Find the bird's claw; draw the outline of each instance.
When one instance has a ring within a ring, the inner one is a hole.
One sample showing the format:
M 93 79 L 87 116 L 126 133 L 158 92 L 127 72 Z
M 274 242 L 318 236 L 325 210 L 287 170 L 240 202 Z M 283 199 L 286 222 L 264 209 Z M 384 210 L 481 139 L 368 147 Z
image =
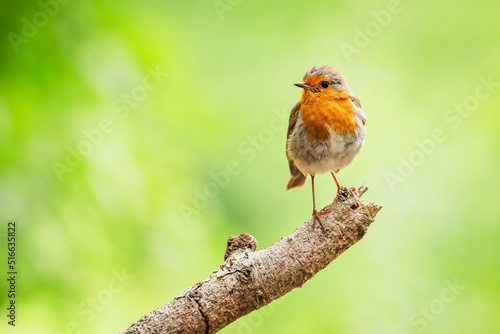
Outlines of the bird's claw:
M 335 198 L 334 197 L 334 202 L 338 200 L 343 202 L 347 200 L 351 195 L 354 195 L 351 189 L 345 188 L 347 187 L 343 187 L 339 189 Z

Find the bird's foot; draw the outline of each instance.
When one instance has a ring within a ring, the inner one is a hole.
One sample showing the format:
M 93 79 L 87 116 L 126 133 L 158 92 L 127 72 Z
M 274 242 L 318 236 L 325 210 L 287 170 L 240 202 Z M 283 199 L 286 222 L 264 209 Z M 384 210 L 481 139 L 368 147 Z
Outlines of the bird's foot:
M 357 187 L 352 187 L 348 188 L 346 187 L 342 187 L 338 190 L 337 194 L 334 199 L 333 202 L 337 201 L 345 201 L 351 197 L 358 199 L 368 190 L 367 186 L 361 185 L 363 186 Z
M 348 188 L 344 187 L 342 187 L 338 190 L 337 194 L 334 199 L 333 202 L 340 201 L 344 202 L 345 201 L 351 196 L 349 195 L 353 195 L 352 190 Z

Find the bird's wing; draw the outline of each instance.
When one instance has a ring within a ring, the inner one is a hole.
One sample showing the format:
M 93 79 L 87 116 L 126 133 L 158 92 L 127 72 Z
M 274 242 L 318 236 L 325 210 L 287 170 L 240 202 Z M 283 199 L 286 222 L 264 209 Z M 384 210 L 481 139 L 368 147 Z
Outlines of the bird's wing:
M 364 126 L 366 123 L 366 117 L 363 112 L 362 114 L 361 108 L 361 104 L 359 99 L 357 96 L 350 94 L 350 99 L 353 104 L 359 108 L 360 112 L 356 113 L 360 116 Z
M 286 188 L 287 190 L 291 189 L 295 187 L 301 186 L 305 183 L 306 177 L 296 166 L 293 161 L 288 155 L 288 140 L 296 124 L 301 106 L 299 101 L 292 109 L 290 114 L 288 130 L 287 135 L 286 149 L 286 153 L 289 165 L 289 168 L 291 176 L 290 180 L 289 180 Z
M 289 121 L 287 136 L 287 139 L 288 139 L 292 132 L 296 124 L 301 106 L 301 104 L 299 101 L 292 109 L 290 114 Z M 288 141 L 287 140 L 287 145 L 288 145 Z
M 359 98 L 356 96 L 352 94 L 349 95 L 351 100 L 357 107 L 361 108 L 361 104 Z

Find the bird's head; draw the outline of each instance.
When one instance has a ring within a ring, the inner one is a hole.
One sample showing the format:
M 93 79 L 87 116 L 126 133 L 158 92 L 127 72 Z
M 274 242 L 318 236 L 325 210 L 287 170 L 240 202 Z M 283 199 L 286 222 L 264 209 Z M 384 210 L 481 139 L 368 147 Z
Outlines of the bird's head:
M 339 71 L 329 66 L 314 66 L 306 72 L 303 78 L 303 81 L 294 83 L 295 86 L 302 88 L 306 91 L 314 93 L 323 93 L 329 95 L 336 95 L 342 92 L 352 93 L 351 90 L 344 77 Z

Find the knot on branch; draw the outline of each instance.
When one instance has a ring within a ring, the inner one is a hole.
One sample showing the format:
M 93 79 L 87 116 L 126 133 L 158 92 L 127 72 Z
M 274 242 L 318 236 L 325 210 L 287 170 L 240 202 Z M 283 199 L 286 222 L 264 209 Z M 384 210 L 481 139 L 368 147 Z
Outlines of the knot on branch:
M 231 236 L 228 238 L 226 250 L 224 256 L 224 260 L 226 260 L 232 255 L 238 252 L 244 251 L 248 249 L 254 252 L 257 247 L 257 240 L 252 236 L 246 233 L 244 233 L 237 236 Z
M 361 200 L 362 195 L 370 188 L 363 185 L 359 187 L 343 188 L 339 191 L 338 200 L 342 202 L 346 202 L 352 210 L 354 210 L 362 214 L 367 216 L 372 222 L 379 210 L 383 207 L 382 206 L 371 203 L 365 205 Z

